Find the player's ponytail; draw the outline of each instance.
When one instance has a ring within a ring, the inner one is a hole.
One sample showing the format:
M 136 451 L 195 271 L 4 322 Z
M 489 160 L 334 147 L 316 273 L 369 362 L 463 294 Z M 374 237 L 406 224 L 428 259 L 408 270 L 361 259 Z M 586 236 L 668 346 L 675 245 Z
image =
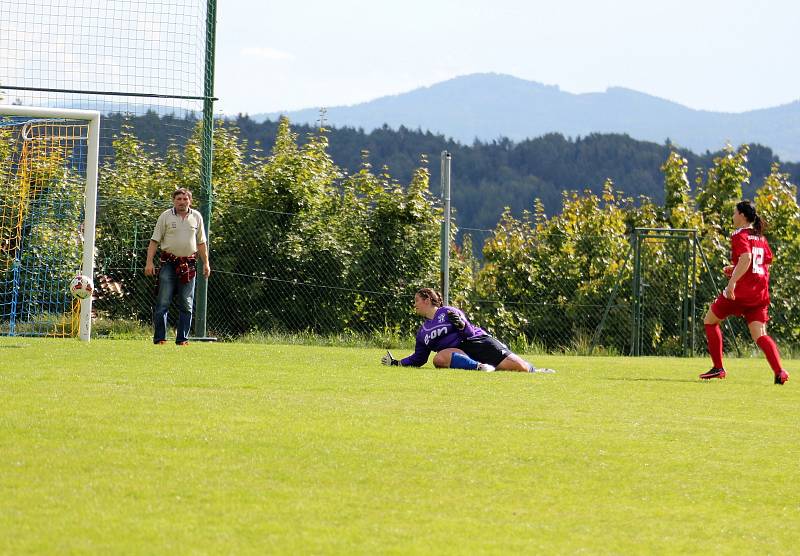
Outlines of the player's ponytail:
M 443 301 L 441 295 L 437 292 L 431 288 L 420 288 L 416 293 L 420 298 L 425 299 L 429 299 L 434 307 L 442 307 Z
M 753 224 L 753 228 L 756 234 L 759 235 L 763 235 L 764 223 L 759 215 L 756 215 L 752 224 Z
M 763 235 L 763 232 L 766 227 L 766 224 L 761 217 L 757 214 L 755 206 L 750 200 L 744 200 L 735 205 L 738 212 L 744 216 L 749 223 L 751 223 L 754 231 L 757 235 Z

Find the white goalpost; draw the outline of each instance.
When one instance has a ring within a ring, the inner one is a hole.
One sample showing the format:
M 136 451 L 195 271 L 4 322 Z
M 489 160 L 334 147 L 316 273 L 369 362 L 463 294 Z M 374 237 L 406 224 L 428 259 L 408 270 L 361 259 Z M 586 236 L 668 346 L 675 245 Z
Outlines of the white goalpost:
M 75 336 L 87 342 L 91 334 L 92 296 L 79 302 L 72 299 L 67 286 L 71 277 L 79 273 L 93 278 L 100 128 L 100 115 L 98 111 L 0 105 L 0 280 L 0 334 L 16 336 Z

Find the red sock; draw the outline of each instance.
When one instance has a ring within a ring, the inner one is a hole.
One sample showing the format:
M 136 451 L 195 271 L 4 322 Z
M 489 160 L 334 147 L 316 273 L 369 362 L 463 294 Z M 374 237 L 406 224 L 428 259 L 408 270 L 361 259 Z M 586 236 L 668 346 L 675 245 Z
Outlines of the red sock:
M 707 324 L 704 326 L 708 347 L 708 351 L 711 357 L 713 366 L 722 370 L 723 366 L 722 360 L 723 354 L 723 347 L 722 332 L 719 324 Z
M 779 374 L 782 369 L 780 357 L 776 344 L 770 336 L 765 335 L 760 337 L 756 341 L 757 344 L 764 353 L 769 364 L 775 375 Z

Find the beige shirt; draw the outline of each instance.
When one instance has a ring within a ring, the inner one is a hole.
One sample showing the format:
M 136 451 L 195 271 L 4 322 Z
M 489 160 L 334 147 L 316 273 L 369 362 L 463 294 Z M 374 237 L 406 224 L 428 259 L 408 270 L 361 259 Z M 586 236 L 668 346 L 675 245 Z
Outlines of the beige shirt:
M 174 207 L 162 212 L 157 221 L 151 239 L 159 244 L 161 251 L 165 251 L 179 257 L 184 257 L 192 255 L 197 252 L 197 245 L 206 243 L 206 239 L 202 215 L 196 210 L 190 209 L 189 213 L 184 219 L 176 213 Z

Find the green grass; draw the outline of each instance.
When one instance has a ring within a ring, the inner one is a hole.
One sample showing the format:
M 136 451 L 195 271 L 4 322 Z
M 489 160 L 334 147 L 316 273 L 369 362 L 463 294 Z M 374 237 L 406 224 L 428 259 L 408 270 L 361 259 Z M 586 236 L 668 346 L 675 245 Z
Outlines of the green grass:
M 536 357 L 535 364 L 557 367 L 559 374 L 550 376 L 381 367 L 379 349 L 243 344 L 152 345 L 146 341 L 98 340 L 85 345 L 73 340 L 0 339 L 0 553 L 337 553 L 454 554 L 487 553 L 791 553 L 798 540 L 800 434 L 798 385 L 774 386 L 766 363 L 760 359 L 728 360 L 729 379 L 702 384 L 695 375 L 710 365 L 703 359 Z

